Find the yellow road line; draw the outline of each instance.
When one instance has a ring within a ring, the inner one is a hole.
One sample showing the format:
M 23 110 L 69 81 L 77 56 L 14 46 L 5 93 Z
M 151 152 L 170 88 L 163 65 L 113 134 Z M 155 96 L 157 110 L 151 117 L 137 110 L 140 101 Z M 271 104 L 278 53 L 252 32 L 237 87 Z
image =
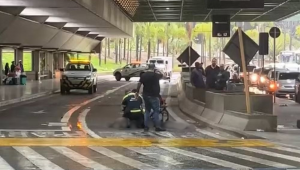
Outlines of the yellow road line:
M 109 146 L 132 147 L 149 147 L 153 146 L 176 147 L 255 147 L 262 146 L 269 147 L 275 145 L 262 140 L 217 140 L 195 139 L 189 139 L 185 138 L 185 139 L 180 138 L 164 139 L 155 139 L 133 138 L 128 138 L 124 139 L 118 138 L 104 138 L 100 139 L 90 138 L 0 138 L 0 146 Z

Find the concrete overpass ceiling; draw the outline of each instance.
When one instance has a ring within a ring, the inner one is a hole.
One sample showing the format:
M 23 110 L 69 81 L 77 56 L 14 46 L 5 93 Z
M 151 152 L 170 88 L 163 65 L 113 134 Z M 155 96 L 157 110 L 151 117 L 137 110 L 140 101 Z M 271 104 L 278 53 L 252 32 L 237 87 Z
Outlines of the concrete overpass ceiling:
M 216 14 L 227 15 L 231 15 L 232 22 L 239 22 L 243 21 L 248 22 L 257 22 L 278 21 L 283 20 L 299 13 L 300 13 L 300 5 L 299 0 L 264 0 L 264 8 L 260 9 L 207 9 L 207 2 L 210 0 L 113 0 L 125 14 L 128 18 L 134 22 L 199 22 L 210 21 L 212 15 Z
M 115 15 L 113 19 L 107 17 L 107 13 L 99 13 L 99 9 L 112 4 L 111 0 L 105 0 L 97 2 L 88 0 L 81 1 L 79 0 L 0 0 L 0 44 L 20 44 L 20 46 L 40 46 L 44 48 L 54 49 L 73 50 L 74 47 L 78 51 L 87 52 L 82 49 L 91 49 L 99 43 L 98 37 L 128 37 L 132 36 L 133 27 L 131 22 L 123 15 L 119 8 L 115 6 L 110 6 L 111 12 L 121 14 L 124 16 L 116 15 Z M 96 9 L 95 8 L 91 9 L 86 4 L 87 1 L 92 6 L 102 4 L 102 6 L 98 6 L 98 11 L 91 11 Z M 92 46 L 87 45 L 89 42 Z M 117 12 L 113 11 L 113 7 Z M 128 24 L 125 27 L 124 23 Z

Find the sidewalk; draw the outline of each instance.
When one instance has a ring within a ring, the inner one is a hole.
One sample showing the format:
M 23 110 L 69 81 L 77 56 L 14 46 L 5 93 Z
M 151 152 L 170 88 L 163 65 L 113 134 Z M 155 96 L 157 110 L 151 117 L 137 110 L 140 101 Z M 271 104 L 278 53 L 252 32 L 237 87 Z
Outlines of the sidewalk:
M 50 80 L 34 81 L 28 81 L 26 85 L 1 85 L 0 88 L 0 107 L 3 106 L 15 103 L 32 99 L 36 98 L 50 94 L 57 92 L 59 92 L 60 83 L 58 79 L 48 79 Z

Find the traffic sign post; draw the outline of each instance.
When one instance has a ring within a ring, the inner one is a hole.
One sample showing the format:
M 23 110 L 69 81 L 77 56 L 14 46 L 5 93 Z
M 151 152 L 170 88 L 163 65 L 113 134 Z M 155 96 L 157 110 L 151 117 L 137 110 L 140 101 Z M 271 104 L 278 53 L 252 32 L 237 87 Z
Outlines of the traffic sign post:
M 281 34 L 281 32 L 279 28 L 277 27 L 272 27 L 269 32 L 269 34 L 273 39 L 273 52 L 274 56 L 273 60 L 274 64 L 273 62 L 274 66 L 274 79 L 275 87 L 277 87 L 277 81 L 276 66 L 276 52 L 275 54 L 276 50 L 276 38 L 278 38 Z M 276 101 L 276 90 L 275 89 L 273 100 L 275 104 Z

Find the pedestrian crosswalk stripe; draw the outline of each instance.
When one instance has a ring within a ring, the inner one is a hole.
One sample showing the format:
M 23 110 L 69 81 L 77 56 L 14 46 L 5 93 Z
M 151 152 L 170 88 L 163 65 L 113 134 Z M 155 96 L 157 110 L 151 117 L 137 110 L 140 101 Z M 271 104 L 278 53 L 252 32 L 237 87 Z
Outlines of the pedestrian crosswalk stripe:
M 293 161 L 300 162 L 300 158 L 292 156 L 285 155 L 273 152 L 260 150 L 258 149 L 253 148 L 252 148 L 241 147 L 237 149 L 240 149 L 248 151 L 257 153 L 267 155 L 269 156 L 281 158 Z
M 179 154 L 183 155 L 197 159 L 204 161 L 221 166 L 221 167 L 225 167 L 235 169 L 251 169 L 251 167 L 249 167 L 241 165 L 227 161 L 226 161 L 219 159 L 215 158 L 200 154 L 184 150 L 172 147 L 162 147 L 163 149 Z
M 249 161 L 255 162 L 266 165 L 271 167 L 282 168 L 296 168 L 296 167 L 288 165 L 275 162 L 258 158 L 251 156 L 241 154 L 228 151 L 214 148 L 200 148 L 208 151 L 217 153 L 234 157 L 241 159 L 243 159 Z
M 138 169 L 154 169 L 156 168 L 152 166 L 141 162 L 122 155 L 116 152 L 115 152 L 103 147 L 88 147 L 91 149 L 97 152 L 113 159 L 120 162 L 128 165 Z
M 71 150 L 70 148 L 62 147 L 50 147 L 59 153 L 66 156 L 67 157 L 76 162 L 77 162 L 82 165 L 86 167 L 95 169 L 100 170 L 112 170 L 112 169 L 94 161 L 76 152 Z
M 27 166 L 30 164 L 41 170 L 69 170 L 69 164 L 74 163 L 82 169 L 90 168 L 100 170 L 114 170 L 128 169 L 145 169 L 150 170 L 157 169 L 161 170 L 174 169 L 191 169 L 198 170 L 207 168 L 212 169 L 228 168 L 235 169 L 263 169 L 268 170 L 264 167 L 275 167 L 270 169 L 275 169 L 277 168 L 294 170 L 300 167 L 300 158 L 293 156 L 287 155 L 292 148 L 278 146 L 278 148 L 287 151 L 276 153 L 276 147 L 251 148 L 245 147 L 221 147 L 217 148 L 207 147 L 183 147 L 181 148 L 171 147 L 112 147 L 108 148 L 104 147 L 66 147 L 55 146 L 51 147 L 20 147 L 0 148 L 0 169 L 6 170 L 35 169 Z M 24 158 L 23 164 L 15 165 L 16 159 L 12 159 L 10 154 L 14 152 L 13 157 Z M 25 158 L 28 162 L 24 164 Z
M 279 150 L 286 151 L 294 153 L 300 154 L 300 150 L 292 148 L 283 147 L 279 146 L 277 146 L 272 148 Z
M 175 160 L 171 157 L 162 155 L 149 151 L 146 149 L 141 148 L 137 147 L 128 147 L 127 149 L 131 150 L 137 153 L 147 156 L 151 158 L 157 159 L 159 161 L 165 162 L 172 165 L 177 165 L 184 164 Z
M 65 170 L 63 169 L 57 165 L 53 163 L 46 158 L 41 155 L 40 154 L 36 152 L 32 149 L 28 147 L 14 147 L 15 151 L 16 150 L 22 155 L 26 158 L 36 166 L 42 170 Z
M 14 168 L 9 165 L 1 156 L 0 158 L 0 170 L 14 170 Z

